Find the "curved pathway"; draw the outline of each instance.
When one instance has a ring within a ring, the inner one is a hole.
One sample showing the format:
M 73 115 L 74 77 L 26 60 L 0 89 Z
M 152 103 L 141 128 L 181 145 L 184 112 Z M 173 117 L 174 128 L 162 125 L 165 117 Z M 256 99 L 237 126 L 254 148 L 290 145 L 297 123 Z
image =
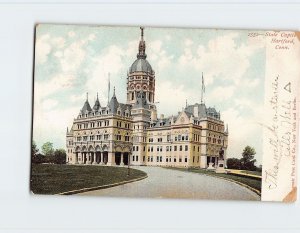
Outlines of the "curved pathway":
M 200 174 L 156 167 L 142 167 L 133 167 L 137 169 L 144 171 L 148 174 L 148 178 L 139 181 L 118 186 L 106 189 L 96 190 L 78 194 L 79 195 L 105 196 L 116 197 L 128 197 L 161 198 L 179 198 L 202 199 L 216 199 L 239 200 L 260 200 L 260 198 L 257 194 L 246 188 L 232 182 L 217 178 Z

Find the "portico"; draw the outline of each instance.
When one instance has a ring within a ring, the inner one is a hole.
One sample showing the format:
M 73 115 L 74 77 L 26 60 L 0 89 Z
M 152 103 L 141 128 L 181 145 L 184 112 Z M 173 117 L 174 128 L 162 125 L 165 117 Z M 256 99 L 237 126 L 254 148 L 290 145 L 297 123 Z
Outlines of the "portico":
M 95 148 L 91 146 L 87 149 L 86 145 L 82 147 L 78 146 L 77 146 L 75 151 L 73 155 L 73 158 L 74 164 L 93 165 L 110 165 L 110 166 L 114 165 L 121 166 L 128 165 L 129 154 L 129 150 L 124 152 L 123 150 L 114 152 L 109 152 L 106 146 L 101 150 L 101 146 L 96 146 Z

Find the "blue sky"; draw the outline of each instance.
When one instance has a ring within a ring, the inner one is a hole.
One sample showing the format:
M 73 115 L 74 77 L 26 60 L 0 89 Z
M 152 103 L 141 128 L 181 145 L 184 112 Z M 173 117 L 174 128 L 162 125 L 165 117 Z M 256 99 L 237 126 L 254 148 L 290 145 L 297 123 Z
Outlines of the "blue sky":
M 259 164 L 262 156 L 262 129 L 260 125 L 263 113 L 265 61 L 265 44 L 263 38 L 248 38 L 248 31 L 185 29 L 161 28 L 145 28 L 146 51 L 147 59 L 156 73 L 156 101 L 158 101 L 158 114 L 174 115 L 184 107 L 186 101 L 191 104 L 200 102 L 201 90 L 201 76 L 203 71 L 206 86 L 205 101 L 208 106 L 214 107 L 221 112 L 221 117 L 229 127 L 229 140 L 228 157 L 239 157 L 246 144 L 255 147 Z M 126 76 L 129 68 L 136 58 L 140 33 L 139 27 L 112 27 L 90 26 L 54 25 L 41 24 L 36 28 L 34 123 L 33 137 L 39 147 L 46 141 L 52 141 L 56 148 L 65 147 L 65 133 L 67 127 L 71 127 L 73 119 L 77 116 L 86 98 L 88 91 L 90 104 L 93 105 L 97 92 L 102 106 L 107 104 L 107 79 L 110 72 L 111 87 L 115 86 L 117 98 L 121 102 L 125 102 L 126 94 Z

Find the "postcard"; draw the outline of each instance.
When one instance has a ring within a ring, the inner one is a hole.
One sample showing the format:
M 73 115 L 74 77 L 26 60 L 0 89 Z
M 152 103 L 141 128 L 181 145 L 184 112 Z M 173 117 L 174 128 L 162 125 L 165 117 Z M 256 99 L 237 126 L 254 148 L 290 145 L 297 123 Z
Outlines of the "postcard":
M 138 26 L 131 27 L 37 24 L 35 30 L 33 115 L 30 189 L 33 194 L 121 197 L 267 201 L 295 202 L 297 197 L 297 171 L 300 58 L 300 33 L 291 31 L 231 30 L 183 28 L 161 28 Z

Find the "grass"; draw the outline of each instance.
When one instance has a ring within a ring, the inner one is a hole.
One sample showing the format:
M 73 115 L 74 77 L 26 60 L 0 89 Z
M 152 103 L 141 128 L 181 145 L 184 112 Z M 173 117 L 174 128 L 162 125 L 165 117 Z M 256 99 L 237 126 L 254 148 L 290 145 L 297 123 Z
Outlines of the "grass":
M 97 186 L 105 185 L 123 181 L 126 181 L 142 177 L 146 175 L 146 173 L 142 171 L 130 168 L 130 176 L 127 176 L 127 168 L 123 167 L 96 166 L 90 165 L 78 166 L 80 165 L 67 165 L 45 164 L 32 164 L 31 171 L 31 180 L 30 184 L 32 192 L 36 194 L 57 194 L 63 192 L 85 188 L 89 188 Z
M 247 177 L 237 176 L 233 174 L 215 173 L 214 171 L 210 171 L 205 169 L 187 168 L 180 168 L 168 167 L 168 169 L 172 169 L 184 171 L 188 172 L 192 172 L 201 174 L 208 175 L 216 177 L 220 177 L 235 181 L 242 183 L 251 187 L 255 189 L 260 193 L 261 191 L 261 180 L 259 180 Z
M 242 170 L 241 173 L 249 174 L 253 175 L 262 176 L 262 172 L 260 171 L 250 171 Z

